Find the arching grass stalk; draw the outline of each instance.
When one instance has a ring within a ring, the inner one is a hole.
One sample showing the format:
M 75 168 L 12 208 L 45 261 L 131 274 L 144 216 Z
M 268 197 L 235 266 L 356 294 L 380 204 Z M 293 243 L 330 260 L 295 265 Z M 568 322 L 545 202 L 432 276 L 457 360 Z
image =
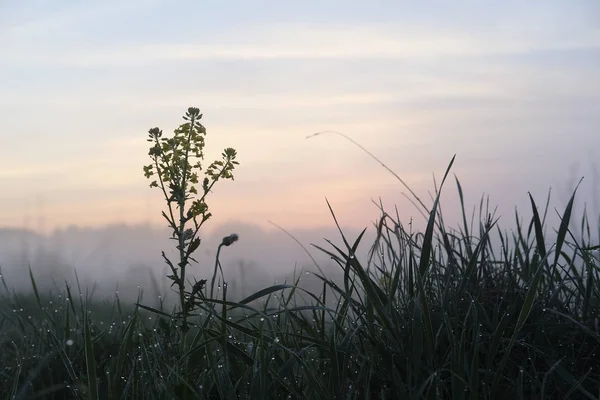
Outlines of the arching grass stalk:
M 223 238 L 221 243 L 218 247 L 217 252 L 215 259 L 215 263 L 211 286 L 210 298 L 213 299 L 215 280 L 216 280 L 217 270 L 218 269 L 220 270 L 221 274 L 222 281 L 224 281 L 224 275 L 220 264 L 219 257 L 222 246 L 229 246 L 238 240 L 239 238 L 237 234 L 232 234 Z
M 219 179 L 233 179 L 232 171 L 238 163 L 236 159 L 237 151 L 232 148 L 226 148 L 222 154 L 222 160 L 215 161 L 206 169 L 199 196 L 197 186 L 204 156 L 206 129 L 199 121 L 202 117 L 198 108 L 189 107 L 183 118 L 186 122 L 175 129 L 173 137 L 169 138 L 163 137 L 163 132 L 158 128 L 150 128 L 148 142 L 153 143 L 148 153 L 153 163 L 143 167 L 145 177 L 151 179 L 152 175 L 158 178 L 150 183 L 150 187 L 159 187 L 162 191 L 168 207 L 168 214 L 163 211 L 162 214 L 173 231 L 172 239 L 177 240 L 177 249 L 179 253 L 179 260 L 176 265 L 162 252 L 163 259 L 171 269 L 171 273 L 168 277 L 178 289 L 180 308 L 180 312 L 175 316 L 181 319 L 180 327 L 183 334 L 180 342 L 184 345 L 185 333 L 189 330 L 188 317 L 192 311 L 193 299 L 186 299 L 186 268 L 194 259 L 190 256 L 199 246 L 202 240 L 197 236 L 200 228 L 211 216 L 205 198 Z M 191 220 L 193 227 L 188 229 Z M 176 219 L 176 210 L 180 211 Z M 198 291 L 191 291 L 199 296 Z

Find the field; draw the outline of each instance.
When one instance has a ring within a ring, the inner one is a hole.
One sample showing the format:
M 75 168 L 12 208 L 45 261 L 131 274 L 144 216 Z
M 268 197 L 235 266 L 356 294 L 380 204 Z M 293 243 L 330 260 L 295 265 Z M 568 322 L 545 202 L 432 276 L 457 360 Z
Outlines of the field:
M 546 243 L 542 231 L 542 221 L 532 200 L 533 219 L 514 235 L 503 234 L 505 250 L 500 254 L 493 253 L 488 236 L 497 228 L 491 219 L 483 220 L 473 228 L 465 223 L 460 232 L 449 230 L 437 219 L 424 234 L 407 232 L 402 225 L 387 214 L 380 219 L 380 241 L 373 246 L 372 270 L 351 255 L 359 239 L 349 237 L 346 248 L 328 249 L 345 274 L 342 287 L 322 275 L 322 292 L 303 295 L 312 297 L 312 305 L 295 305 L 294 285 L 272 286 L 238 303 L 228 303 L 225 289 L 217 299 L 207 299 L 188 334 L 190 341 L 183 350 L 178 346 L 181 334 L 167 309 L 163 316 L 121 301 L 97 304 L 80 288 L 66 286 L 61 293 L 26 295 L 13 294 L 3 280 L 1 329 L 2 335 L 0 390 L 8 398 L 123 398 L 158 399 L 183 397 L 194 398 L 285 398 L 327 399 L 434 398 L 476 399 L 596 398 L 600 397 L 600 279 L 598 249 L 587 242 L 576 243 L 567 227 L 571 209 L 565 210 L 556 243 Z M 260 298 L 269 299 L 260 307 L 247 304 Z
M 267 287 L 243 299 L 230 300 L 225 276 L 220 275 L 218 250 L 213 274 L 180 292 L 183 308 L 151 306 L 142 301 L 124 305 L 116 295 L 113 302 L 95 302 L 85 287 L 66 284 L 50 294 L 39 290 L 31 273 L 31 294 L 13 292 L 3 278 L 0 306 L 0 391 L 5 399 L 239 399 L 599 399 L 600 391 L 600 246 L 594 240 L 599 221 L 572 215 L 575 194 L 560 215 L 560 223 L 550 241 L 545 225 L 550 206 L 539 207 L 531 196 L 531 218 L 526 222 L 516 213 L 517 230 L 504 232 L 482 199 L 478 220 L 468 217 L 458 179 L 455 183 L 461 200 L 462 223 L 456 229 L 445 225 L 438 199 L 452 165 L 453 159 L 429 209 L 415 196 L 428 222 L 424 232 L 414 232 L 390 212 L 381 209 L 381 218 L 376 225 L 377 237 L 366 260 L 354 256 L 363 236 L 347 237 L 339 230 L 344 245 L 316 246 L 338 264 L 341 280 L 316 272 L 321 288 L 310 292 L 297 286 L 298 280 Z M 581 221 L 581 230 L 573 233 L 571 220 Z M 232 245 L 238 237 L 224 237 L 222 246 Z M 184 278 L 173 277 L 174 291 Z

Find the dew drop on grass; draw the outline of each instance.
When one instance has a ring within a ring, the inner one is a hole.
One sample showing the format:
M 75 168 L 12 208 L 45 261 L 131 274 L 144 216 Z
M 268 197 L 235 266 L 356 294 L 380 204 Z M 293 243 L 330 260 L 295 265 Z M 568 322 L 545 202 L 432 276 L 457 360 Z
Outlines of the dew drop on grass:
M 74 343 L 75 342 L 71 339 L 67 339 L 66 341 L 66 345 L 68 346 L 72 346 Z

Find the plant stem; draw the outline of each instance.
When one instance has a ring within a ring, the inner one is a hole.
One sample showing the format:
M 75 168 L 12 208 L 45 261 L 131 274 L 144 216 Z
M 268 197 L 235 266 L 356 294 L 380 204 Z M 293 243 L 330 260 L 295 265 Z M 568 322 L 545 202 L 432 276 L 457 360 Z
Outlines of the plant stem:
M 186 333 L 188 329 L 187 322 L 187 317 L 188 313 L 185 304 L 185 276 L 187 260 L 184 247 L 185 237 L 185 226 L 186 220 L 184 215 L 185 209 L 185 202 L 187 190 L 186 180 L 189 167 L 189 160 L 188 162 L 190 143 L 191 137 L 196 119 L 196 115 L 192 114 L 190 120 L 186 144 L 183 170 L 180 187 L 181 189 L 181 196 L 179 200 L 179 238 L 180 268 L 180 275 L 179 290 L 182 315 L 182 322 L 181 326 L 183 333 L 181 345 L 184 349 Z

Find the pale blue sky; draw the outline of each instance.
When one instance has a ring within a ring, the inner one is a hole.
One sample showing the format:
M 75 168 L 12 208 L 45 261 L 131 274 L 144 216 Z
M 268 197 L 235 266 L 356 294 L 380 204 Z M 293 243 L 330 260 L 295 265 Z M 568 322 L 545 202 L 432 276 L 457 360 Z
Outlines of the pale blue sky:
M 146 131 L 156 125 L 169 132 L 181 123 L 181 115 L 190 105 L 202 108 L 208 133 L 207 150 L 211 160 L 228 146 L 238 149 L 241 164 L 234 181 L 219 185 L 209 203 L 218 222 L 236 220 L 264 225 L 267 218 L 288 227 L 331 226 L 324 198 L 328 197 L 346 224 L 363 227 L 379 214 L 370 199 L 382 196 L 387 204 L 404 204 L 405 217 L 417 214 L 401 197 L 402 188 L 383 169 L 349 143 L 333 135 L 306 140 L 304 136 L 327 129 L 346 133 L 375 153 L 423 196 L 432 188 L 431 173 L 440 177 L 453 154 L 458 154 L 454 169 L 473 204 L 484 191 L 510 215 L 515 204 L 527 206 L 529 189 L 542 201 L 550 185 L 558 192 L 572 179 L 587 175 L 581 195 L 589 201 L 594 196 L 588 162 L 600 155 L 600 4 L 596 1 L 369 1 L 315 1 L 293 2 L 259 1 L 52 1 L 0 2 L 0 184 L 0 226 L 36 225 L 36 214 L 42 213 L 46 230 L 58 226 L 151 221 L 160 223 L 161 192 L 149 189 L 140 167 L 147 162 Z M 578 162 L 582 165 L 573 177 L 570 169 Z

